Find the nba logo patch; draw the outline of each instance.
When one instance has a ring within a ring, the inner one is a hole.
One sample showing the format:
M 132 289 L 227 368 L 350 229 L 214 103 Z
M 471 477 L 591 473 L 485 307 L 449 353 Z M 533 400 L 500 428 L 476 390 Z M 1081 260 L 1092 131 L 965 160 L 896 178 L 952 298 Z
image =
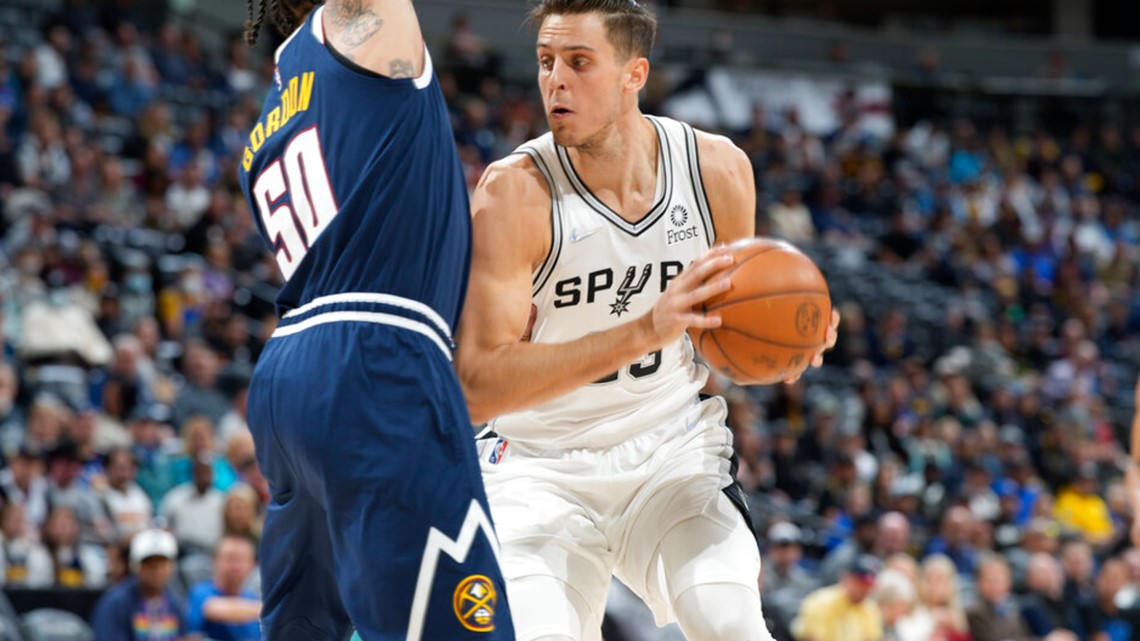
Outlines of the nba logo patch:
M 274 80 L 279 92 L 283 89 L 283 85 L 280 73 L 279 68 L 275 66 L 274 71 Z
M 499 463 L 504 458 L 506 450 L 508 446 L 508 441 L 503 438 L 499 438 L 492 450 L 492 451 L 489 457 L 489 463 L 493 465 Z

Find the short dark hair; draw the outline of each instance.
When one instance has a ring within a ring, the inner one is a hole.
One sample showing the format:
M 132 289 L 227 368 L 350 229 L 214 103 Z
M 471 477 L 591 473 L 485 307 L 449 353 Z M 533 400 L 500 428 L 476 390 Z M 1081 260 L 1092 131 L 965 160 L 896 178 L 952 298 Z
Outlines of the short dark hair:
M 551 15 L 570 15 L 596 13 L 602 14 L 606 26 L 607 37 L 622 58 L 628 59 L 633 56 L 648 57 L 654 45 L 657 25 L 657 18 L 649 9 L 635 0 L 534 0 L 528 16 L 528 23 L 537 29 Z

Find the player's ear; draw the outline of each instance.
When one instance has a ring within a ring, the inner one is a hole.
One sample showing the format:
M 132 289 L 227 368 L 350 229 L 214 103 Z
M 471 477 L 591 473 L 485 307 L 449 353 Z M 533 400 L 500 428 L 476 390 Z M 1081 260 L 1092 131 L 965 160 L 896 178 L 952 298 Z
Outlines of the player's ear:
M 634 58 L 628 63 L 628 67 L 626 85 L 626 90 L 633 93 L 639 93 L 647 82 L 649 70 L 649 63 L 647 59 L 639 56 Z

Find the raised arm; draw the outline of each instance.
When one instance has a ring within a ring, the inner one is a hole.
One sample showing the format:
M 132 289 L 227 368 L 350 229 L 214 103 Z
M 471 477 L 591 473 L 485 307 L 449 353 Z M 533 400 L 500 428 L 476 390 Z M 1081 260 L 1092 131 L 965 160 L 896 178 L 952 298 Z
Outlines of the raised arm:
M 366 70 L 391 78 L 408 78 L 421 76 L 425 66 L 424 41 L 412 0 L 326 0 L 322 3 L 318 0 L 257 0 L 256 5 L 250 0 L 245 37 L 248 44 L 255 45 L 264 23 L 275 24 L 282 35 L 288 35 L 306 20 L 312 11 L 323 5 L 323 13 L 319 16 L 325 36 L 336 52 Z
M 729 287 L 727 279 L 715 277 L 731 264 L 731 257 L 723 250 L 708 253 L 671 281 L 652 312 L 615 328 L 556 345 L 522 341 L 530 317 L 532 274 L 549 250 L 551 201 L 545 182 L 528 157 L 512 156 L 489 166 L 473 196 L 473 254 L 467 299 L 457 338 L 456 365 L 474 423 L 481 423 L 501 415 L 543 403 L 607 375 L 675 339 L 689 326 L 712 327 L 719 324 L 719 318 L 695 313 L 692 306 Z
M 385 76 L 395 78 L 420 76 L 424 68 L 424 41 L 412 0 L 326 0 L 322 18 L 326 36 L 336 51 L 363 68 Z

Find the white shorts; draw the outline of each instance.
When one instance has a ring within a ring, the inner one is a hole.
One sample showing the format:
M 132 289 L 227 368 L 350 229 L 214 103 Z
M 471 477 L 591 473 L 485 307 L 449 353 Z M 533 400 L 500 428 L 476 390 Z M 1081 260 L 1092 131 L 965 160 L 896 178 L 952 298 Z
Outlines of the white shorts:
M 756 590 L 760 559 L 755 540 L 740 513 L 721 490 L 735 481 L 731 478 L 732 433 L 724 424 L 726 412 L 724 399 L 712 398 L 697 403 L 675 420 L 610 448 L 538 451 L 512 441 L 487 439 L 479 450 L 487 493 L 501 548 L 500 561 L 519 641 L 554 633 L 580 638 L 580 631 L 556 629 L 570 592 L 576 602 L 584 603 L 600 625 L 611 577 L 615 575 L 649 605 L 659 625 L 675 620 L 670 605 L 673 596 L 702 583 L 741 583 Z M 674 577 L 665 577 L 660 558 L 661 538 L 679 523 L 698 516 L 714 521 L 722 531 L 744 531 L 747 537 L 735 536 L 731 540 L 743 542 L 742 558 L 726 558 L 722 551 L 714 562 L 685 563 Z M 558 581 L 526 582 L 529 586 L 558 586 L 568 591 L 541 599 L 516 599 L 510 587 L 529 577 L 550 577 Z M 518 610 L 515 601 L 527 602 L 526 612 Z

